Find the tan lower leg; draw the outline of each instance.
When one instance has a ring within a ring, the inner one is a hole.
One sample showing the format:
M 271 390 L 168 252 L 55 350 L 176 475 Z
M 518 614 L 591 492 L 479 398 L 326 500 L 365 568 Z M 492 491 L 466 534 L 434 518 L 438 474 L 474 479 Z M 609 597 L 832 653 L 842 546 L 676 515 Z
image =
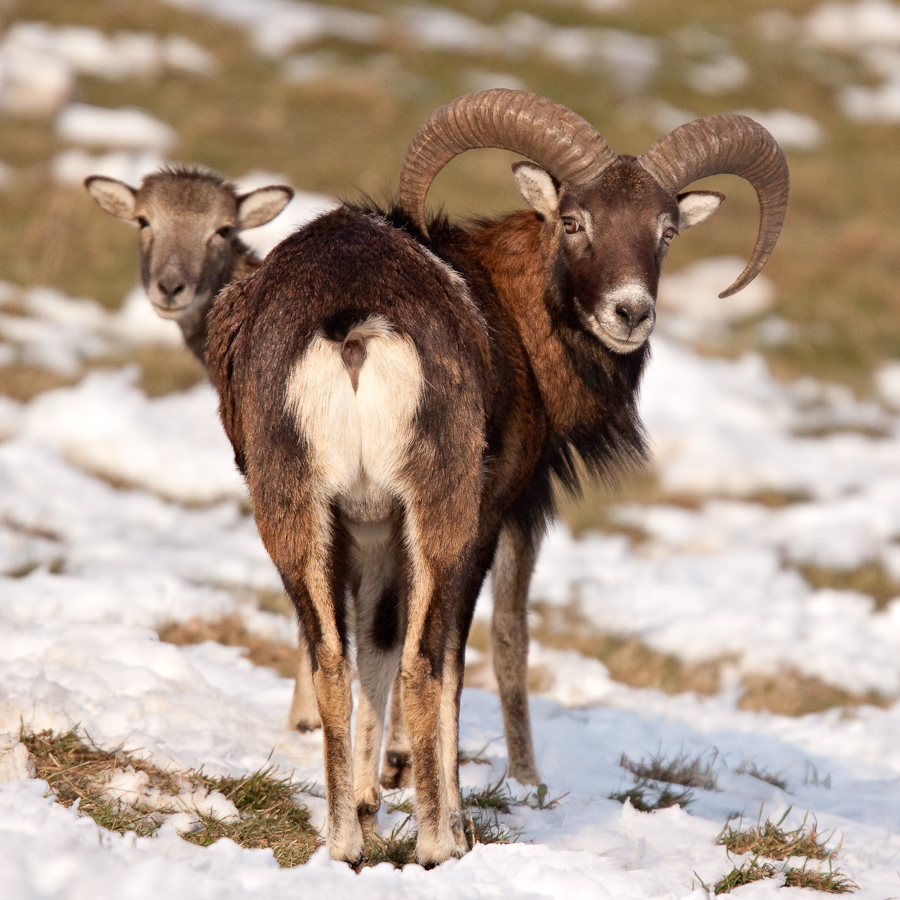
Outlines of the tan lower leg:
M 295 668 L 295 683 L 291 706 L 288 719 L 288 727 L 303 732 L 318 729 L 321 724 L 312 677 L 312 668 L 305 636 L 301 633 L 299 637 L 297 662 Z
M 509 775 L 523 784 L 536 785 L 541 783 L 534 756 L 527 687 L 528 660 L 527 592 L 536 553 L 511 529 L 504 529 L 501 535 L 492 572 L 494 603 L 491 633 L 493 661 L 501 699 L 509 761 Z
M 402 700 L 402 683 L 398 673 L 391 690 L 390 719 L 382 767 L 381 784 L 384 789 L 396 789 L 410 786 L 412 782 L 412 770 L 410 748 L 404 722 Z

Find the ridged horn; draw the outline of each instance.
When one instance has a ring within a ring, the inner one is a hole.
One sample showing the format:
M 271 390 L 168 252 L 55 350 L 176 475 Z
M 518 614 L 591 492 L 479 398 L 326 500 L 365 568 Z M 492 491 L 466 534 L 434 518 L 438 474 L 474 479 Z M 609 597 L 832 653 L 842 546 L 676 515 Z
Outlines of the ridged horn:
M 715 174 L 733 174 L 745 178 L 756 190 L 760 207 L 760 221 L 756 244 L 751 259 L 734 284 L 718 296 L 725 298 L 739 291 L 755 278 L 769 257 L 780 234 L 786 212 L 789 190 L 789 173 L 784 153 L 770 132 L 749 117 L 732 114 L 721 114 L 693 121 L 677 128 L 658 141 L 645 153 L 638 157 L 638 162 L 668 193 L 676 193 L 696 180 Z
M 492 89 L 461 96 L 436 110 L 415 133 L 407 150 L 400 176 L 399 203 L 419 229 L 427 234 L 425 222 L 425 200 L 431 183 L 443 167 L 456 156 L 470 149 L 489 148 L 506 149 L 528 157 L 542 166 L 559 181 L 581 184 L 591 181 L 616 161 L 617 157 L 597 131 L 584 119 L 565 107 L 539 95 L 511 89 Z

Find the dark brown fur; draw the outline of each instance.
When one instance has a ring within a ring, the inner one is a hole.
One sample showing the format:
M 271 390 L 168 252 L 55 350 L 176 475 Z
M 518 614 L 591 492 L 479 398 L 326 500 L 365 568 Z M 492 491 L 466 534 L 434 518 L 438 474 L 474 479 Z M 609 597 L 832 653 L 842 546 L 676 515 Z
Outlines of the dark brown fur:
M 345 604 L 349 586 L 340 511 L 333 509 L 330 551 L 319 562 L 328 574 L 334 621 L 325 621 L 307 586 L 311 552 L 317 545 L 307 514 L 315 486 L 304 473 L 306 448 L 283 410 L 285 383 L 316 332 L 339 344 L 371 314 L 382 314 L 398 332 L 413 338 L 428 389 L 416 415 L 416 439 L 406 464 L 416 486 L 421 545 L 434 572 L 434 589 L 412 653 L 403 650 L 403 707 L 413 759 L 420 833 L 437 831 L 444 814 L 437 788 L 441 763 L 435 749 L 443 671 L 458 670 L 460 678 L 449 690 L 457 715 L 465 643 L 476 598 L 504 528 L 512 535 L 528 565 L 514 596 L 524 594 L 540 534 L 553 511 L 552 478 L 576 490 L 578 457 L 593 471 L 605 476 L 643 459 L 646 450 L 636 407 L 636 390 L 647 352 L 645 346 L 625 356 L 612 353 L 582 328 L 572 309 L 571 274 L 538 215 L 529 211 L 466 228 L 435 221 L 427 246 L 465 278 L 466 290 L 451 282 L 406 233 L 416 231 L 401 213 L 346 206 L 311 223 L 274 249 L 258 273 L 224 291 L 210 315 L 208 362 L 211 378 L 220 394 L 222 418 L 238 464 L 247 477 L 262 538 L 282 576 L 309 641 L 324 729 L 332 828 L 340 826 L 348 776 L 349 735 L 342 725 L 349 685 L 339 673 L 347 645 Z M 380 643 L 396 625 L 397 613 L 382 602 L 374 637 Z M 527 648 L 527 638 L 522 606 L 512 611 L 511 641 Z M 353 350 L 344 360 L 350 371 L 365 364 Z M 371 804 L 359 804 L 359 814 L 369 823 Z M 458 778 L 450 772 L 450 790 L 458 795 Z M 341 711 L 338 719 L 326 714 L 325 704 Z M 392 585 L 400 604 L 411 602 Z

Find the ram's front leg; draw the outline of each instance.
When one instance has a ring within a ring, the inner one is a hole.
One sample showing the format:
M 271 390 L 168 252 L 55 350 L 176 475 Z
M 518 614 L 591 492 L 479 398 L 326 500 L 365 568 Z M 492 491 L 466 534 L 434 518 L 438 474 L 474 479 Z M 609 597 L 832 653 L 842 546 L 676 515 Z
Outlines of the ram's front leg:
M 491 641 L 494 669 L 498 684 L 506 736 L 510 776 L 525 785 L 539 785 L 540 779 L 535 762 L 527 683 L 529 638 L 527 619 L 527 594 L 537 552 L 536 546 L 513 527 L 507 526 L 501 531 L 492 571 L 492 581 L 494 605 L 491 630 Z

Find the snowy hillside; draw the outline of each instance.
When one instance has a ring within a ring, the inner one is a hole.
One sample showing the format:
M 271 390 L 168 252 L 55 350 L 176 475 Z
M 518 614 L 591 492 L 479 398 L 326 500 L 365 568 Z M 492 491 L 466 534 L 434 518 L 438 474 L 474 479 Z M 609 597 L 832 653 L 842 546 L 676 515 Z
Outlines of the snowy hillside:
M 711 355 L 716 340 L 747 339 L 758 349 L 812 339 L 783 315 L 770 271 L 726 304 L 715 296 L 743 266 L 743 259 L 715 254 L 665 277 L 641 407 L 654 452 L 652 499 L 626 498 L 596 516 L 610 527 L 577 535 L 558 523 L 545 540 L 532 586 L 531 684 L 537 760 L 546 794 L 504 780 L 507 753 L 497 697 L 484 653 L 470 646 L 461 722 L 464 792 L 501 791 L 494 842 L 430 871 L 381 863 L 356 874 L 318 849 L 307 864 L 281 868 L 271 849 L 249 849 L 225 838 L 205 848 L 184 840 L 203 820 L 235 817 L 235 805 L 216 791 L 185 796 L 152 837 L 108 829 L 57 801 L 20 738 L 45 731 L 77 734 L 125 760 L 139 758 L 166 772 L 240 777 L 269 768 L 292 781 L 316 828 L 324 826 L 322 737 L 285 728 L 293 683 L 223 642 L 176 644 L 159 636 L 175 626 L 234 621 L 251 637 L 281 648 L 297 641 L 292 618 L 276 610 L 280 582 L 259 541 L 208 384 L 150 397 L 142 387 L 144 353 L 181 354 L 179 329 L 155 317 L 139 288 L 115 308 L 53 288 L 0 281 L 0 369 L 46 377 L 48 389 L 0 394 L 0 898 L 396 898 L 704 898 L 732 872 L 770 863 L 722 845 L 724 829 L 764 826 L 817 834 L 836 854 L 825 861 L 798 855 L 772 863 L 771 876 L 737 888 L 743 897 L 781 897 L 787 872 L 832 873 L 866 900 L 885 900 L 900 891 L 900 599 L 892 590 L 900 581 L 900 361 L 880 365 L 870 398 L 812 377 L 780 379 L 758 351 Z M 635 128 L 669 129 L 694 114 L 652 97 L 676 46 L 680 77 L 699 105 L 752 85 L 751 70 L 723 38 L 686 26 L 666 40 L 608 24 L 641 0 L 556 0 L 535 11 L 355 3 L 344 6 L 285 0 L 166 0 L 166 11 L 236 28 L 280 83 L 317 90 L 322 83 L 347 83 L 368 104 L 368 90 L 389 84 L 392 98 L 432 96 L 429 78 L 406 70 L 382 47 L 459 56 L 459 85 L 530 87 L 510 71 L 530 57 L 568 77 L 577 67 L 613 83 Z M 132 182 L 175 156 L 179 131 L 143 109 L 81 102 L 84 78 L 97 94 L 122 83 L 146 93 L 167 78 L 216 79 L 222 65 L 211 50 L 180 34 L 21 20 L 0 34 L 0 121 L 50 129 L 42 167 L 0 162 L 0 188 L 34 177 L 71 199 L 84 176 L 100 172 Z M 809 4 L 802 16 L 771 9 L 753 20 L 761 41 L 802 47 L 822 95 L 848 122 L 900 122 L 900 6 L 888 0 Z M 815 154 L 831 139 L 811 110 L 791 111 L 776 97 L 750 111 L 794 153 Z M 703 688 L 623 677 L 599 660 L 602 641 L 643 654 L 663 669 L 707 672 Z M 264 253 L 296 226 L 336 202 L 328 193 L 300 190 L 284 216 L 245 237 Z M 753 687 L 781 682 L 831 698 L 794 716 L 772 712 L 777 703 L 748 701 Z M 408 790 L 389 795 L 379 815 L 382 835 L 408 835 Z M 133 769 L 118 772 L 111 799 L 141 795 L 152 808 L 161 792 Z M 692 770 L 686 785 L 639 774 L 655 762 Z M 247 191 L 288 177 L 247 169 L 232 173 Z M 671 789 L 685 802 L 648 812 L 637 809 Z M 476 612 L 475 632 L 483 634 L 492 608 L 487 590 Z M 393 184 L 374 162 L 365 177 Z M 265 113 L 277 122 L 284 112 L 274 100 Z M 567 12 L 591 25 L 560 25 Z M 879 589 L 860 588 L 863 571 Z

